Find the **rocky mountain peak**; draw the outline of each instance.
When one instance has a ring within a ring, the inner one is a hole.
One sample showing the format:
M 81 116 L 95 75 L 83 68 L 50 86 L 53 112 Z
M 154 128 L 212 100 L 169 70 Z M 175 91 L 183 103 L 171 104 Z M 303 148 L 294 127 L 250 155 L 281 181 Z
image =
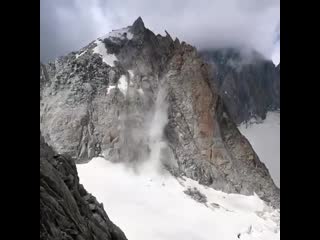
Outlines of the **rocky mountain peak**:
M 166 37 L 170 39 L 170 41 L 174 41 L 173 40 L 170 34 L 165 30 L 166 36 Z
M 146 29 L 143 21 L 141 17 L 139 16 L 134 22 L 131 29 L 132 29 L 132 32 L 136 34 L 142 32 Z

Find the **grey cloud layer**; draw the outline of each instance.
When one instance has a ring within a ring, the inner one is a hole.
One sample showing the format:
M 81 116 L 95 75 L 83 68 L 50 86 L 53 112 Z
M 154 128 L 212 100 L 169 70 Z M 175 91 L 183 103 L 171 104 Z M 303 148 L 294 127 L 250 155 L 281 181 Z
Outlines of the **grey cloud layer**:
M 174 1 L 168 0 L 155 1 L 145 0 L 115 0 L 111 1 L 93 0 L 41 0 L 40 25 L 41 60 L 45 62 L 73 50 L 77 50 L 96 38 L 114 29 L 130 25 L 140 15 L 143 19 L 146 26 L 156 33 L 163 34 L 164 30 L 168 31 L 171 35 L 194 45 L 199 48 L 234 46 L 249 46 L 256 49 L 269 58 L 274 54 L 276 36 L 279 28 L 280 16 L 280 0 L 178 0 Z

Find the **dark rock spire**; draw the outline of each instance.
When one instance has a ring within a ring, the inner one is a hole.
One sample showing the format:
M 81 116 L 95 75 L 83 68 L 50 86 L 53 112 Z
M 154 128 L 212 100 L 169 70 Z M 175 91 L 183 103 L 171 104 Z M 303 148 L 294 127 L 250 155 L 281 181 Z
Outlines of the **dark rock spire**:
M 132 31 L 135 33 L 139 33 L 144 31 L 145 29 L 144 23 L 141 17 L 139 16 L 134 22 L 132 26 Z

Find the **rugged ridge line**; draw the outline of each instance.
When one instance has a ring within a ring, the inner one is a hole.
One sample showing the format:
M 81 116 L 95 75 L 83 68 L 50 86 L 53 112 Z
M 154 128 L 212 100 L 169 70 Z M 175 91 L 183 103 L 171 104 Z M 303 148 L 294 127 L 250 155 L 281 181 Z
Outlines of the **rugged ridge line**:
M 69 240 L 73 239 L 82 240 L 126 240 L 124 233 L 115 225 L 111 221 L 103 209 L 103 205 L 98 203 L 95 197 L 88 193 L 79 182 L 79 180 L 75 164 L 73 160 L 66 156 L 56 155 L 52 149 L 46 144 L 40 132 L 40 239 L 47 240 Z

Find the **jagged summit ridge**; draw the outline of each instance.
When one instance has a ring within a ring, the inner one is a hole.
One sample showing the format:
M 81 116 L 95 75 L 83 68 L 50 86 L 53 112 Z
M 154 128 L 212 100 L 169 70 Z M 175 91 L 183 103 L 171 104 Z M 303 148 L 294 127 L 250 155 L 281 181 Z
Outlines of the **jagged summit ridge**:
M 143 21 L 141 17 L 139 16 L 134 22 L 132 25 L 132 31 L 135 33 L 143 32 L 145 30 L 145 26 Z
M 132 25 L 124 28 L 113 30 L 110 32 L 99 38 L 98 39 L 104 40 L 108 38 L 108 39 L 113 40 L 126 39 L 130 40 L 132 39 L 134 35 L 139 35 L 143 34 L 146 30 L 143 21 L 141 17 L 140 17 L 136 19 Z

